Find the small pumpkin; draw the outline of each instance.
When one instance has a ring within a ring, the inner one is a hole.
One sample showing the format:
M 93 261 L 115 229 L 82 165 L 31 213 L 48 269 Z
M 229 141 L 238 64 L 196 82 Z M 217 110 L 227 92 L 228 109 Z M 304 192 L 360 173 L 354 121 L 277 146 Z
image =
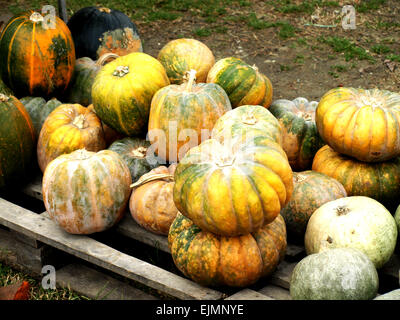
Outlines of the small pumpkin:
M 315 153 L 325 144 L 319 136 L 315 121 L 315 110 L 318 104 L 316 101 L 309 101 L 305 98 L 299 97 L 292 101 L 285 99 L 280 99 L 273 102 L 269 109 L 274 116 L 278 119 L 282 128 L 283 142 L 282 146 L 288 157 L 290 165 L 294 171 L 302 171 L 310 169 Z
M 151 105 L 148 127 L 148 136 L 151 143 L 158 146 L 156 151 L 159 157 L 167 161 L 176 162 L 183 158 L 184 154 L 191 148 L 198 145 L 202 140 L 209 138 L 211 131 L 219 117 L 231 109 L 231 105 L 227 96 L 223 89 L 218 85 L 201 83 L 197 84 L 194 81 L 196 74 L 196 70 L 190 70 L 187 82 L 180 85 L 171 85 L 163 88 L 156 92 L 152 100 Z
M 132 52 L 143 52 L 141 39 L 135 23 L 131 21 L 127 15 L 120 11 L 104 7 L 99 7 L 91 6 L 82 8 L 72 15 L 67 24 L 71 32 L 75 45 L 76 54 L 77 58 L 86 57 L 96 60 L 106 53 L 114 53 L 120 56 L 128 54 Z
M 377 295 L 379 284 L 378 274 L 373 264 L 365 254 L 354 248 L 337 248 L 320 253 L 310 255 L 301 260 L 295 267 L 291 276 L 290 287 L 290 295 L 295 300 L 368 300 L 373 299 Z
M 285 207 L 281 210 L 281 214 L 285 220 L 288 233 L 288 236 L 290 236 L 294 239 L 303 241 L 307 226 L 308 221 L 313 213 L 325 203 L 347 196 L 345 189 L 338 181 L 324 174 L 309 170 L 310 171 L 297 172 L 299 173 L 293 172 L 294 187 L 291 198 Z
M 40 13 L 33 11 L 27 11 L 10 19 L 0 36 L 0 64 L 1 76 L 3 80 L 15 93 L 19 97 L 28 95 L 37 96 L 52 96 L 63 93 L 67 87 L 72 76 L 75 62 L 75 54 L 74 43 L 70 32 L 66 24 L 59 17 L 54 16 L 54 26 L 49 26 L 48 23 Z
M 148 123 L 151 102 L 154 94 L 163 87 L 169 85 L 169 81 L 164 68 L 158 60 L 144 53 L 136 52 L 122 56 L 107 64 L 99 71 L 95 78 L 92 88 L 92 99 L 95 111 L 102 121 L 118 132 L 127 136 L 134 136 L 142 134 L 146 131 Z
M 186 71 L 195 70 L 198 83 L 199 82 L 206 82 L 208 72 L 215 62 L 214 56 L 211 50 L 203 43 L 195 39 L 182 38 L 180 39 L 176 39 L 169 42 L 161 49 L 158 55 L 158 59 L 162 64 L 166 71 L 171 84 L 180 84 L 185 81 Z
M 96 152 L 106 148 L 106 144 L 100 120 L 95 114 L 86 108 L 78 104 L 62 104 L 50 113 L 43 125 L 39 137 L 37 147 L 37 156 L 40 169 L 43 173 L 49 162 L 61 155 L 69 153 L 76 150 L 85 148 L 86 150 Z
M 122 217 L 125 211 L 131 191 L 130 189 L 131 179 L 128 167 L 114 151 L 104 150 L 96 153 L 81 149 L 70 153 L 62 155 L 50 162 L 44 173 L 42 189 L 44 205 L 52 220 L 67 232 L 74 234 L 89 234 L 106 230 L 116 224 Z
M 207 78 L 207 83 L 217 83 L 225 90 L 229 97 L 233 108 L 243 105 L 260 105 L 268 108 L 272 102 L 273 90 L 272 85 L 268 77 L 261 73 L 255 65 L 251 66 L 238 58 L 230 57 L 218 60 L 209 72 Z
M 180 162 L 175 170 L 174 202 L 179 211 L 202 229 L 217 234 L 225 236 L 234 236 L 245 235 L 258 229 L 264 225 L 270 223 L 279 215 L 280 211 L 289 201 L 293 188 L 292 172 L 285 153 L 279 145 L 265 137 L 256 137 L 252 140 L 244 142 L 238 141 L 231 146 L 224 145 L 214 139 L 210 139 L 191 149 Z
M 316 110 L 316 122 L 319 133 L 324 141 L 336 151 L 365 162 L 382 162 L 400 156 L 400 94 L 395 93 L 385 90 L 374 89 L 368 90 L 342 87 L 333 89 L 329 91 L 322 97 Z
M 283 260 L 286 249 L 286 235 L 285 224 L 282 217 L 278 216 L 272 223 L 265 225 L 251 234 L 235 237 L 229 237 L 219 236 L 201 229 L 189 219 L 179 213 L 170 228 L 168 239 L 170 250 L 175 264 L 182 273 L 194 281 L 206 286 L 222 286 L 245 287 L 250 285 L 274 272 L 279 263 Z
M 325 203 L 313 213 L 308 223 L 305 235 L 305 246 L 307 254 L 312 254 L 335 248 L 346 247 L 350 247 L 358 249 L 367 255 L 374 264 L 376 268 L 380 268 L 389 260 L 393 253 L 395 248 L 398 233 L 396 223 L 393 217 L 390 213 L 382 204 L 371 198 L 359 196 L 346 197 Z
M 168 235 L 169 229 L 178 212 L 173 200 L 173 195 L 174 175 L 176 164 L 172 164 L 168 168 L 164 166 L 160 166 L 143 175 L 137 182 L 130 186 L 134 188 L 131 195 L 129 205 L 130 212 L 134 220 L 145 229 L 157 234 Z

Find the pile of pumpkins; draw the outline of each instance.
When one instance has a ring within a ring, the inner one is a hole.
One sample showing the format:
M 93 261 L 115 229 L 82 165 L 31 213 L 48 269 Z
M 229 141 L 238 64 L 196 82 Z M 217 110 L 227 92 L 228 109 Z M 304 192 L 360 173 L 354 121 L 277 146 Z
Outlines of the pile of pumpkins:
M 216 62 L 212 50 L 196 39 L 178 39 L 167 42 L 156 58 L 144 53 L 138 32 L 134 24 L 122 12 L 102 7 L 88 7 L 77 11 L 67 24 L 58 18 L 53 29 L 45 28 L 41 14 L 31 11 L 12 18 L 0 34 L 0 190 L 20 185 L 37 163 L 43 174 L 43 200 L 50 217 L 64 230 L 73 234 L 89 234 L 106 230 L 118 223 L 128 209 L 137 223 L 151 232 L 167 236 L 173 260 L 184 275 L 203 285 L 246 287 L 273 273 L 285 255 L 287 239 L 304 244 L 308 255 L 298 264 L 293 272 L 290 291 L 293 299 L 371 299 L 376 297 L 379 282 L 377 272 L 390 258 L 394 252 L 400 225 L 400 209 L 393 218 L 387 208 L 399 206 L 400 177 L 400 94 L 377 89 L 336 88 L 329 91 L 317 102 L 303 98 L 274 100 L 271 81 L 255 67 L 236 57 L 223 58 Z

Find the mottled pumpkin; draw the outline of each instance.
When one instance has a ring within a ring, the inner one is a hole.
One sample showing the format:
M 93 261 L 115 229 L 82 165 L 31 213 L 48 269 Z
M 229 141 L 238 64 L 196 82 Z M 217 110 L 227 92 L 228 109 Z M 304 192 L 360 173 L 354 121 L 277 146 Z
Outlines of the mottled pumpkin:
M 183 39 L 176 39 L 169 42 L 161 49 L 158 55 L 158 59 L 163 65 L 172 84 L 180 84 L 185 81 L 185 73 L 193 69 L 197 72 L 196 76 L 198 82 L 206 82 L 208 72 L 215 62 L 214 56 L 211 50 L 203 43 L 195 39 L 181 38 Z
M 156 92 L 152 100 L 148 128 L 148 137 L 151 143 L 157 146 L 157 155 L 161 158 L 171 162 L 178 162 L 190 148 L 198 145 L 201 141 L 209 138 L 211 131 L 219 117 L 231 109 L 231 105 L 225 91 L 217 84 L 194 83 L 194 79 L 196 72 L 192 71 L 187 82 L 180 85 L 171 85 L 163 88 Z
M 143 175 L 135 184 L 131 185 L 133 188 L 129 204 L 130 213 L 136 222 L 145 229 L 157 234 L 168 235 L 168 231 L 178 212 L 173 200 L 173 195 L 174 175 L 176 164 L 173 164 L 168 167 L 162 166 L 158 167 Z
M 324 174 L 310 170 L 308 171 L 293 173 L 294 187 L 290 200 L 285 207 L 281 210 L 281 214 L 285 220 L 289 239 L 303 242 L 308 221 L 314 211 L 327 202 L 335 200 L 339 198 L 346 197 L 347 193 L 341 183 L 334 179 Z
M 316 154 L 313 161 L 312 170 L 325 174 L 339 181 L 344 187 L 349 196 L 364 196 L 373 198 L 380 202 L 386 206 L 390 207 L 394 204 L 398 205 L 398 201 L 400 192 L 400 157 L 394 159 L 389 161 L 378 163 L 370 163 L 362 162 L 338 153 L 327 145 L 319 150 Z
M 47 24 L 52 22 L 45 19 L 39 12 L 29 11 L 11 18 L 0 36 L 0 64 L 1 76 L 4 82 L 15 92 L 18 97 L 29 95 L 36 96 L 52 96 L 64 92 L 68 85 L 72 76 L 75 62 L 75 54 L 74 43 L 70 31 L 64 22 L 56 16 L 54 16 L 54 26 Z
M 62 104 L 49 114 L 41 129 L 37 146 L 37 156 L 40 169 L 43 173 L 49 162 L 61 155 L 66 154 L 79 149 L 84 149 L 96 152 L 106 148 L 106 144 L 100 120 L 93 112 L 78 104 Z
M 255 137 L 254 139 L 243 143 L 239 141 L 227 146 L 214 139 L 207 140 L 198 146 L 191 149 L 179 163 L 175 172 L 174 199 L 175 204 L 180 212 L 192 220 L 198 226 L 204 230 L 225 236 L 236 236 L 248 234 L 271 222 L 279 215 L 280 211 L 289 201 L 293 188 L 292 172 L 285 153 L 279 145 L 265 137 Z
M 29 171 L 34 153 L 35 147 L 35 136 L 34 129 L 31 118 L 21 102 L 13 96 L 7 96 L 0 93 L 0 189 L 7 188 L 16 185 L 21 184 L 21 181 L 25 179 Z
M 282 146 L 288 157 L 290 165 L 294 171 L 303 171 L 311 168 L 312 163 L 315 153 L 325 144 L 319 135 L 315 121 L 315 110 L 318 104 L 316 101 L 309 101 L 305 98 L 299 97 L 292 101 L 285 99 L 280 99 L 273 102 L 269 109 L 274 116 L 278 119 L 282 128 L 283 142 Z
M 131 179 L 128 167 L 116 153 L 108 150 L 104 150 L 97 153 L 81 149 L 68 154 L 62 155 L 50 162 L 44 173 L 42 189 L 44 205 L 51 218 L 62 228 L 66 231 L 73 234 L 89 234 L 103 231 L 111 227 L 121 219 L 125 211 L 131 191 L 130 187 Z
M 250 66 L 239 58 L 229 57 L 220 60 L 216 62 L 209 72 L 207 78 L 207 83 L 217 83 L 225 90 L 229 97 L 233 108 L 243 105 L 261 105 L 268 108 L 272 101 L 273 91 L 272 85 L 269 79 L 263 74 L 259 72 L 257 66 Z
M 136 136 L 146 132 L 148 123 L 151 101 L 155 93 L 163 87 L 169 85 L 169 81 L 164 68 L 158 60 L 145 53 L 136 52 L 118 58 L 104 66 L 96 76 L 92 88 L 92 100 L 96 113 L 104 123 L 119 132 L 127 136 Z
M 219 236 L 201 229 L 179 212 L 171 226 L 168 237 L 169 246 L 175 264 L 182 273 L 196 282 L 206 286 L 221 286 L 244 287 L 251 285 L 260 279 L 273 273 L 278 265 L 283 260 L 286 250 L 286 230 L 283 218 L 279 216 L 271 223 L 262 227 L 250 234 L 234 237 Z
M 395 93 L 384 90 L 375 89 L 369 90 L 350 88 L 336 88 L 327 92 L 321 99 L 316 111 L 316 122 L 319 133 L 324 141 L 336 151 L 365 162 L 381 162 L 391 159 L 400 155 L 400 94 Z

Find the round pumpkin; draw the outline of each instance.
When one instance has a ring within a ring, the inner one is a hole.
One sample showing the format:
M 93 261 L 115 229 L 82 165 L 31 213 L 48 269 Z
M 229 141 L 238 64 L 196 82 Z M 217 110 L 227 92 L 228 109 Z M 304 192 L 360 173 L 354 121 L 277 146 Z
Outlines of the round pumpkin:
M 114 53 L 120 56 L 128 54 L 132 52 L 143 52 L 142 44 L 139 33 L 136 26 L 127 15 L 117 10 L 104 7 L 96 7 L 92 6 L 82 8 L 72 15 L 67 24 L 71 32 L 75 45 L 76 54 L 77 58 L 86 57 L 96 60 L 106 53 Z
M 391 207 L 395 204 L 398 205 L 398 201 L 400 192 L 400 157 L 396 158 L 392 160 L 380 163 L 368 163 L 359 161 L 336 152 L 326 144 L 316 154 L 313 161 L 312 170 L 325 174 L 339 181 L 344 187 L 349 196 L 365 196 L 373 198 L 380 202 L 386 206 Z
M 134 220 L 145 229 L 157 234 L 168 235 L 169 229 L 178 212 L 173 200 L 173 195 L 174 175 L 176 164 L 173 164 L 168 167 L 162 166 L 156 168 L 145 174 L 135 183 L 130 186 L 134 188 L 131 195 L 129 205 L 130 212 Z
M 228 147 L 214 139 L 207 140 L 198 146 L 191 149 L 179 163 L 175 172 L 174 201 L 179 211 L 193 221 L 201 229 L 225 236 L 234 236 L 245 235 L 258 229 L 264 225 L 270 223 L 279 215 L 280 211 L 289 201 L 293 188 L 292 172 L 285 153 L 279 145 L 265 137 L 256 137 L 252 140 L 245 143 L 239 141 Z
M 89 234 L 103 231 L 111 227 L 121 219 L 125 211 L 131 191 L 130 187 L 131 179 L 128 167 L 114 151 L 104 150 L 97 153 L 80 149 L 68 154 L 62 155 L 50 162 L 44 173 L 42 189 L 44 205 L 51 218 L 62 228 L 66 231 L 73 234 Z
M 272 101 L 273 91 L 272 85 L 269 79 L 263 74 L 259 72 L 257 66 L 250 66 L 239 58 L 229 57 L 220 60 L 216 62 L 209 72 L 207 78 L 207 83 L 217 83 L 225 90 L 229 97 L 233 108 L 243 105 L 261 105 L 268 108 Z
M 295 267 L 291 276 L 290 287 L 290 295 L 295 300 L 369 300 L 374 298 L 378 292 L 379 282 L 378 274 L 373 264 L 365 254 L 354 248 L 337 248 L 320 253 L 310 255 L 301 260 Z
M 250 285 L 274 272 L 278 264 L 283 260 L 286 249 L 286 233 L 285 224 L 282 217 L 278 215 L 276 219 L 271 223 L 262 227 L 250 234 L 234 237 L 219 236 L 201 229 L 189 219 L 179 213 L 170 228 L 168 239 L 170 250 L 175 264 L 182 273 L 196 282 L 206 286 L 223 286 L 244 287 Z
M 400 94 L 394 93 L 389 91 L 376 89 L 369 90 L 350 88 L 336 88 L 327 92 L 321 99 L 316 111 L 316 122 L 319 133 L 324 141 L 336 151 L 343 154 L 353 157 L 361 161 L 370 162 L 381 162 L 391 159 L 400 155 Z
M 0 189 L 4 189 L 21 183 L 29 172 L 30 167 L 35 148 L 35 136 L 34 129 L 31 118 L 21 102 L 13 96 L 7 96 L 0 93 Z
M 398 237 L 397 242 L 396 251 L 400 252 L 400 204 L 397 208 L 397 210 L 395 212 L 394 218 L 397 226 L 398 232 Z
M 197 72 L 196 75 L 198 82 L 206 82 L 208 72 L 215 62 L 214 56 L 211 50 L 203 43 L 195 39 L 181 38 L 183 39 L 176 39 L 169 42 L 161 49 L 158 55 L 158 59 L 164 67 L 167 73 L 169 79 L 172 84 L 180 84 L 185 81 L 185 76 L 187 72 L 193 69 Z
M 290 165 L 294 171 L 302 171 L 310 169 L 315 153 L 325 144 L 319 136 L 315 121 L 315 110 L 318 104 L 316 101 L 309 101 L 305 98 L 299 97 L 292 101 L 284 99 L 280 99 L 273 102 L 269 108 L 272 114 L 278 119 L 282 129 L 283 142 L 282 146 L 288 157 Z
M 107 148 L 119 154 L 127 165 L 129 167 L 133 183 L 135 182 L 142 176 L 147 173 L 151 170 L 161 165 L 163 161 L 157 157 L 152 154 L 147 154 L 150 146 L 149 142 L 143 139 L 137 138 L 131 138 L 127 137 L 120 140 L 115 141 Z
M 156 151 L 159 157 L 171 162 L 178 162 L 190 148 L 198 145 L 203 140 L 208 138 L 218 118 L 231 109 L 231 105 L 225 92 L 219 85 L 202 83 L 196 84 L 194 80 L 196 72 L 193 70 L 189 72 L 189 77 L 188 81 L 180 85 L 171 85 L 158 90 L 152 99 L 148 127 L 148 136 L 151 143 L 158 146 Z
M 231 110 L 226 113 L 218 119 L 212 131 L 212 137 L 220 141 L 233 139 L 238 137 L 243 140 L 250 139 L 257 136 L 263 136 L 268 137 L 275 142 L 282 145 L 282 130 L 278 121 L 267 109 L 261 106 L 248 105 L 244 105 Z
M 0 64 L 1 76 L 4 82 L 15 92 L 18 97 L 27 95 L 38 96 L 48 96 L 60 94 L 65 91 L 71 79 L 75 62 L 75 54 L 74 43 L 70 32 L 66 24 L 58 17 L 54 15 L 54 26 L 48 25 L 48 22 L 39 12 L 29 11 L 11 18 L 0 36 Z
M 297 173 L 293 172 L 294 188 L 290 200 L 285 207 L 281 210 L 281 214 L 285 220 L 288 234 L 293 240 L 300 240 L 303 242 L 308 222 L 312 214 L 325 203 L 347 196 L 345 189 L 338 181 L 324 174 L 309 170 Z
M 376 297 L 374 300 L 400 300 L 400 289 L 396 289 L 396 290 L 391 291 L 384 294 L 382 294 Z
M 396 223 L 393 217 L 385 207 L 375 200 L 371 198 L 359 196 L 341 198 L 327 203 L 317 209 L 312 215 L 308 223 L 305 235 L 305 246 L 307 254 L 317 253 L 329 249 L 343 247 L 350 247 L 358 249 L 367 255 L 374 264 L 376 268 L 380 268 L 389 260 L 393 253 L 395 248 L 398 233 Z
M 169 81 L 164 68 L 158 60 L 144 53 L 135 52 L 124 56 L 122 56 L 107 64 L 99 71 L 95 78 L 92 88 L 92 99 L 95 111 L 102 121 L 115 130 L 127 136 L 133 136 L 143 134 L 147 128 L 150 110 L 151 101 L 155 93 L 163 87 L 169 85 Z
M 37 156 L 39 166 L 43 173 L 50 161 L 63 154 L 66 154 L 79 149 L 84 149 L 96 152 L 106 148 L 106 144 L 100 120 L 93 112 L 78 104 L 62 104 L 50 113 L 43 125 L 39 137 L 37 147 Z

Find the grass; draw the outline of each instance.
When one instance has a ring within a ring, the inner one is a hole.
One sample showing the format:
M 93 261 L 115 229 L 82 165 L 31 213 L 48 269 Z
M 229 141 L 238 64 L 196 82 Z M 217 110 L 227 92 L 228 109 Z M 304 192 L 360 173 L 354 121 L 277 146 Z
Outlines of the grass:
M 278 36 L 283 39 L 287 39 L 292 37 L 295 35 L 296 29 L 293 25 L 286 21 L 279 21 L 275 22 L 265 21 L 258 18 L 254 12 L 252 12 L 249 16 L 247 20 L 247 22 L 248 26 L 252 28 L 257 30 L 269 28 L 274 27 L 279 27 L 279 29 Z
M 360 3 L 355 5 L 356 12 L 360 13 L 364 13 L 376 10 L 378 9 L 388 1 L 384 0 L 363 0 L 365 1 L 360 1 Z
M 319 7 L 338 7 L 340 6 L 338 1 L 334 1 L 310 0 L 303 1 L 302 0 L 300 4 L 293 3 L 289 0 L 284 0 L 286 1 L 275 1 L 275 10 L 282 13 L 301 13 L 312 14 L 318 6 Z
M 212 30 L 206 27 L 202 28 L 197 28 L 193 30 L 193 33 L 197 36 L 202 37 L 206 37 L 211 35 L 212 34 Z
M 371 47 L 372 52 L 379 54 L 386 54 L 391 52 L 391 49 L 385 45 L 380 44 L 376 44 Z
M 400 55 L 398 54 L 391 54 L 387 56 L 386 55 L 386 59 L 388 59 L 392 61 L 399 62 L 400 64 Z

